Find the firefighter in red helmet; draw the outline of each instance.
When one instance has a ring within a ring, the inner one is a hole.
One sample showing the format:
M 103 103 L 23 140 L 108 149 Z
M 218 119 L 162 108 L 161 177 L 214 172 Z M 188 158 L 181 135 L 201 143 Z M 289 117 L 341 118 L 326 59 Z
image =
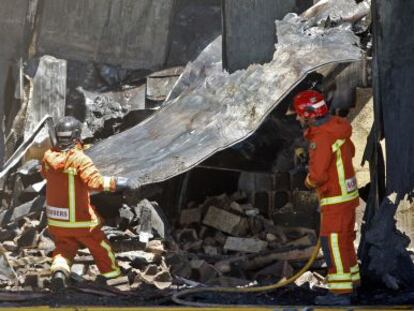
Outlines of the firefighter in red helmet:
M 360 283 L 359 268 L 353 242 L 355 238 L 354 226 L 355 222 L 355 211 L 359 204 L 359 197 L 354 169 L 352 162 L 355 153 L 355 149 L 351 139 L 352 127 L 346 119 L 330 115 L 324 97 L 320 92 L 313 90 L 305 90 L 297 94 L 292 101 L 299 121 L 304 129 L 304 137 L 309 143 L 309 170 L 304 184 L 310 189 L 316 189 L 320 202 L 321 214 L 320 239 L 322 248 L 328 269 L 327 279 L 329 291 L 328 295 L 316 297 L 316 304 L 334 305 L 350 304 L 353 291 Z
M 65 287 L 67 278 L 70 271 L 70 265 L 78 249 L 83 246 L 88 248 L 94 258 L 103 278 L 114 278 L 120 274 L 120 270 L 115 260 L 114 254 L 109 243 L 101 229 L 102 221 L 94 207 L 90 202 L 90 191 L 112 191 L 136 189 L 138 184 L 125 177 L 118 177 L 102 176 L 88 156 L 84 154 L 81 138 L 81 122 L 72 117 L 62 117 L 55 126 L 56 145 L 44 153 L 42 164 L 41 173 L 47 181 L 46 192 L 46 210 L 48 221 L 48 229 L 54 240 L 56 247 L 53 254 L 53 259 L 51 267 L 52 277 L 52 289 L 59 290 Z

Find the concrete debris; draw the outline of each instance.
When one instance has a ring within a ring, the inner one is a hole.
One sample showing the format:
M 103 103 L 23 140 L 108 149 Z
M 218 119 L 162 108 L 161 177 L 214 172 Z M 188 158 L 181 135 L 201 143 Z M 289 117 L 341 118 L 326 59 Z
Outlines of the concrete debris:
M 177 253 L 173 256 L 167 256 L 172 274 L 193 281 L 210 285 L 237 284 L 237 286 L 243 286 L 252 282 L 268 282 L 290 277 L 294 272 L 293 266 L 297 262 L 307 261 L 316 243 L 316 233 L 314 229 L 301 227 L 285 227 L 281 225 L 275 225 L 271 217 L 272 213 L 267 214 L 250 202 L 243 192 L 238 191 L 231 195 L 224 194 L 213 197 L 207 197 L 203 203 L 190 202 L 186 204 L 187 208 L 180 211 L 179 219 L 174 230 L 174 236 L 179 248 Z M 298 198 L 307 197 L 303 194 Z M 190 272 L 187 265 L 191 267 Z
M 204 246 L 203 249 L 206 254 L 212 256 L 218 255 L 219 253 L 219 251 L 217 247 L 206 245 L 208 246 Z
M 162 267 L 155 265 L 150 265 L 142 272 L 138 272 L 136 280 L 145 282 L 145 283 L 153 285 L 159 289 L 165 289 L 169 287 L 172 283 L 172 278 L 168 270 L 167 270 Z
M 0 288 L 6 288 L 14 291 L 47 289 L 50 276 L 51 255 L 55 245 L 47 229 L 47 221 L 43 212 L 44 196 L 40 195 L 31 201 L 17 207 L 4 210 L 0 212 L 0 220 L 3 224 L 0 233 L 1 250 L 0 259 Z M 172 278 L 169 271 L 170 267 L 166 265 L 164 257 L 167 253 L 165 242 L 161 237 L 164 233 L 164 222 L 158 214 L 156 203 L 145 200 L 133 208 L 125 204 L 119 209 L 119 217 L 110 222 L 117 227 L 104 226 L 103 230 L 113 246 L 119 266 L 124 274 L 119 278 L 112 280 L 107 284 L 119 291 L 128 291 L 139 288 L 141 282 L 132 284 L 137 271 L 145 271 L 148 266 L 155 265 L 158 269 L 150 283 L 161 290 L 171 286 Z M 95 281 L 100 274 L 93 258 L 88 249 L 80 249 L 74 259 L 71 268 L 72 275 L 76 280 L 76 284 L 81 284 L 85 281 Z M 147 233 L 147 241 L 142 243 L 142 232 Z M 192 272 L 188 265 L 189 271 L 188 276 Z M 25 169 L 21 174 L 26 174 Z M 152 238 L 157 235 L 157 239 Z
M 218 208 L 214 206 L 210 206 L 206 215 L 203 220 L 203 224 L 214 228 L 226 233 L 237 236 L 241 236 L 247 233 L 248 226 L 247 219 Z
M 252 270 L 260 268 L 273 262 L 277 260 L 282 261 L 295 261 L 299 260 L 302 261 L 306 261 L 311 255 L 313 251 L 314 247 L 310 247 L 302 250 L 296 249 L 291 251 L 283 252 L 276 252 L 264 255 L 259 255 L 242 263 L 241 266 L 245 269 Z
M 165 253 L 165 249 L 163 244 L 162 241 L 158 240 L 152 240 L 148 242 L 146 249 L 146 251 L 154 254 L 161 255 Z
M 134 207 L 135 213 L 137 215 L 141 215 L 141 209 L 146 208 L 144 209 L 150 210 L 151 220 L 151 224 L 154 235 L 161 237 L 161 238 L 165 238 L 166 231 L 168 223 L 167 219 L 165 217 L 162 212 L 162 211 L 156 202 L 150 202 L 149 200 L 145 199 L 141 201 Z
M 233 201 L 230 205 L 231 206 L 229 206 L 231 210 L 242 214 L 244 211 L 240 204 L 236 203 L 238 202 Z
M 308 234 L 302 237 L 291 241 L 285 244 L 287 246 L 299 247 L 310 246 L 314 244 L 315 242 L 316 237 Z
M 152 229 L 152 214 L 151 210 L 148 206 L 144 206 L 140 209 L 139 224 L 139 230 L 136 232 L 139 234 L 139 238 L 140 242 L 144 243 L 148 243 L 150 238 L 154 237 L 151 231 Z
M 125 284 L 129 284 L 129 281 L 128 276 L 121 276 L 116 278 L 107 280 L 106 284 L 110 286 L 117 286 Z
M 154 263 L 158 263 L 161 261 L 161 257 L 159 255 L 145 252 L 141 251 L 132 251 L 130 252 L 126 252 L 118 253 L 116 254 L 116 258 L 122 261 L 130 261 L 132 265 L 132 266 L 137 265 L 141 263 L 147 264 Z
M 5 228 L 0 229 L 0 242 L 8 241 L 9 240 L 13 240 L 16 236 L 19 233 L 15 229 L 9 226 L 7 229 Z
M 193 280 L 194 279 L 198 280 L 202 283 L 206 283 L 210 280 L 214 278 L 218 275 L 218 272 L 214 267 L 203 260 L 191 260 L 190 264 L 192 271 L 191 275 Z
M 55 248 L 55 244 L 53 240 L 44 233 L 45 229 L 40 235 L 38 242 L 37 248 L 40 250 L 44 250 L 46 252 L 44 253 L 49 253 L 53 251 Z
M 266 235 L 266 239 L 268 242 L 272 242 L 277 240 L 277 239 L 276 235 L 275 235 L 271 233 L 267 233 Z
M 76 263 L 71 266 L 71 272 L 77 275 L 82 276 L 86 273 L 87 267 L 85 264 L 77 263 Z
M 38 219 L 42 210 L 44 206 L 45 201 L 45 197 L 41 195 L 29 202 L 25 203 L 20 206 L 0 212 L 0 223 L 3 228 L 7 224 L 17 221 L 25 217 L 29 216 L 35 218 L 33 219 Z
M 246 238 L 228 237 L 224 246 L 224 249 L 233 251 L 251 253 L 257 253 L 262 251 L 266 249 L 268 245 L 268 243 L 264 241 L 258 239 L 250 238 Z
M 37 246 L 39 238 L 39 234 L 36 227 L 32 226 L 28 226 L 23 229 L 23 230 L 22 234 L 15 239 L 15 243 L 17 244 L 18 248 L 33 248 Z
M 278 261 L 277 263 L 273 264 L 270 265 L 258 271 L 255 275 L 255 279 L 259 280 L 260 281 L 275 281 L 275 278 L 279 280 L 282 279 L 287 279 L 293 275 L 294 271 L 292 267 L 288 262 L 289 261 Z
M 173 253 L 167 254 L 166 259 L 166 261 L 167 265 L 171 267 L 171 272 L 173 275 L 188 279 L 189 277 L 190 279 L 192 268 L 191 270 L 189 258 L 183 253 L 179 252 L 181 253 Z
M 17 278 L 16 272 L 14 270 L 12 266 L 6 253 L 6 251 L 2 246 L 0 249 L 0 280 L 4 279 L 9 280 L 13 280 Z
M 188 225 L 194 223 L 199 223 L 201 220 L 201 209 L 199 206 L 198 208 L 188 209 L 183 209 L 180 214 L 180 225 L 185 226 L 183 225 Z
M 5 241 L 0 244 L 4 247 L 4 248 L 6 251 L 13 252 L 17 250 L 18 248 L 18 247 L 14 241 Z
M 128 228 L 135 218 L 136 218 L 134 213 L 130 207 L 128 205 L 124 204 L 123 205 L 119 210 L 119 216 L 120 218 L 119 225 L 118 225 L 121 230 L 124 230 Z

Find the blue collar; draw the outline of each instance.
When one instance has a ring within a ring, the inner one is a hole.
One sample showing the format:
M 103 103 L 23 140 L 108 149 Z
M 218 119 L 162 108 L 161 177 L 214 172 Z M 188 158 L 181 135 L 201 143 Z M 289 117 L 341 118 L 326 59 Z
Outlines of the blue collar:
M 328 122 L 331 118 L 331 117 L 328 113 L 328 115 L 315 119 L 315 121 L 313 125 L 314 126 L 320 126 Z

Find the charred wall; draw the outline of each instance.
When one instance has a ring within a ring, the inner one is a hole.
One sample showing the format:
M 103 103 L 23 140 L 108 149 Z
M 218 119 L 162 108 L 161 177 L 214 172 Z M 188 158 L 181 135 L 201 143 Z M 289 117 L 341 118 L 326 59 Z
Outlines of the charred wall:
M 222 0 L 223 27 L 223 59 L 224 67 L 231 72 L 244 68 L 253 63 L 264 63 L 269 62 L 272 58 L 274 50 L 274 45 L 277 41 L 276 36 L 275 20 L 283 18 L 287 13 L 292 12 L 300 13 L 312 5 L 312 0 L 303 0 L 299 1 L 293 0 Z
M 412 139 L 414 110 L 412 100 L 414 93 L 413 83 L 414 79 L 414 39 L 412 35 L 414 7 L 414 2 L 400 1 L 376 0 L 372 4 L 374 39 L 374 50 L 373 75 L 375 120 L 373 134 L 375 141 L 368 147 L 372 149 L 370 166 L 372 184 L 364 221 L 362 242 L 360 246 L 359 254 L 363 264 L 363 276 L 377 284 L 384 283 L 388 288 L 398 289 L 402 287 L 414 288 L 414 268 L 412 260 L 406 249 L 411 241 L 403 232 L 397 231 L 394 216 L 398 207 L 403 205 L 401 200 L 407 195 L 412 197 L 414 186 L 414 167 L 412 163 L 414 151 L 414 140 Z M 386 155 L 386 179 L 382 174 L 383 167 L 379 141 L 385 137 Z M 381 184 L 386 181 L 386 198 L 381 190 Z M 384 262 L 390 263 L 384 266 Z
M 220 6 L 221 0 L 177 0 L 175 7 L 173 20 L 171 25 L 170 36 L 171 39 L 168 52 L 167 61 L 167 67 L 180 65 L 184 65 L 189 61 L 194 60 L 208 44 L 221 34 L 222 30 L 221 25 L 221 8 Z
M 121 1 L 103 0 L 74 1 L 56 0 L 45 0 L 38 32 L 37 50 L 38 54 L 51 54 L 57 57 L 69 59 L 86 60 L 121 65 L 128 68 L 155 68 L 165 63 L 167 51 L 170 21 L 172 16 L 174 0 L 162 1 L 143 1 L 125 0 Z

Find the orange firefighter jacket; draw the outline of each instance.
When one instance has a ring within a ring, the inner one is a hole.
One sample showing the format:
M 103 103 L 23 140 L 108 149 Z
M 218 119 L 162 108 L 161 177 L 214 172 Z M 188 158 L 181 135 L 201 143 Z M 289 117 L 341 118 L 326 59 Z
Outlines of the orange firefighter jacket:
M 97 169 L 90 158 L 84 153 L 81 145 L 77 145 L 68 151 L 59 151 L 51 149 L 45 152 L 43 160 L 41 173 L 47 180 L 46 194 L 48 225 L 52 234 L 65 235 L 78 235 L 87 234 L 93 229 L 101 224 L 101 220 L 94 207 L 91 205 L 89 191 L 115 191 L 115 178 L 102 176 Z
M 316 188 L 318 194 L 320 199 L 320 204 L 322 208 L 330 207 L 339 205 L 345 207 L 357 207 L 359 204 L 359 199 L 357 185 L 352 160 L 355 154 L 355 148 L 350 138 L 352 133 L 352 127 L 346 119 L 335 116 L 331 116 L 327 122 L 317 126 L 311 126 L 305 131 L 304 136 L 309 142 L 309 173 L 306 179 L 305 184 L 310 188 Z

